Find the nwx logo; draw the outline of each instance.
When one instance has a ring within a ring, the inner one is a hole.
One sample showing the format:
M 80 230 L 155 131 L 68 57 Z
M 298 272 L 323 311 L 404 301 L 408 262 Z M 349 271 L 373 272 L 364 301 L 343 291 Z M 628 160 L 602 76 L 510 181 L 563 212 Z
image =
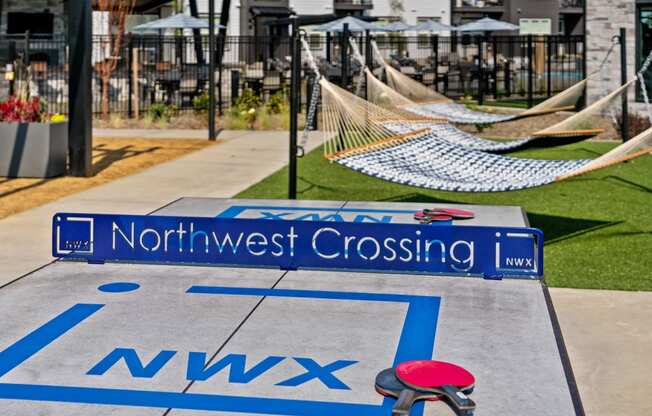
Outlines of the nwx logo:
M 245 354 L 229 354 L 212 363 L 205 352 L 189 352 L 187 356 L 186 379 L 190 381 L 207 381 L 223 371 L 228 371 L 228 383 L 247 384 L 276 367 L 293 363 L 301 368 L 301 372 L 289 378 L 284 378 L 275 383 L 275 386 L 296 387 L 313 380 L 317 380 L 330 389 L 350 390 L 348 386 L 332 373 L 353 365 L 358 361 L 346 360 L 339 360 L 323 365 L 311 358 L 299 357 L 269 356 L 247 367 L 247 359 Z M 105 374 L 119 362 L 124 362 L 131 376 L 135 378 L 152 378 L 175 357 L 179 355 L 177 351 L 169 350 L 162 350 L 147 363 L 143 363 L 135 349 L 127 348 L 116 348 L 85 373 L 94 376 L 101 376 Z

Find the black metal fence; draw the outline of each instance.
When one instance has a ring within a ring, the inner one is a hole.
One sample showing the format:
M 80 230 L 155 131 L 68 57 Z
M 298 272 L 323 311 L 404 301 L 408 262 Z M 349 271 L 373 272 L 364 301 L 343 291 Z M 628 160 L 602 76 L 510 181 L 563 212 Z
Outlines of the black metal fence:
M 482 102 L 488 99 L 523 100 L 529 104 L 559 92 L 585 77 L 584 38 L 580 36 L 459 36 L 447 37 L 426 35 L 409 37 L 395 34 L 376 34 L 374 38 L 383 57 L 403 73 L 450 97 L 472 96 Z M 96 68 L 93 79 L 93 112 L 99 115 L 106 104 L 110 113 L 118 113 L 124 116 L 141 116 L 147 113 L 153 104 L 164 103 L 175 111 L 191 111 L 202 108 L 208 88 L 208 60 L 210 55 L 207 36 L 127 36 L 115 57 L 108 38 L 95 36 L 93 41 L 92 60 Z M 282 37 L 218 37 L 216 87 L 218 108 L 224 112 L 245 89 L 250 89 L 265 100 L 277 91 L 290 87 L 290 39 Z M 65 38 L 25 36 L 0 37 L 0 72 L 5 71 L 0 83 L 0 98 L 15 92 L 20 81 L 10 76 L 17 63 L 28 64 L 30 76 L 27 87 L 46 101 L 50 112 L 67 113 L 68 73 L 68 48 Z M 307 34 L 307 40 L 323 74 L 333 81 L 353 91 L 360 65 L 353 59 L 348 43 L 341 35 Z M 369 39 L 359 36 L 353 38 L 363 57 L 372 57 Z M 102 79 L 98 66 L 109 61 L 115 63 L 110 77 Z

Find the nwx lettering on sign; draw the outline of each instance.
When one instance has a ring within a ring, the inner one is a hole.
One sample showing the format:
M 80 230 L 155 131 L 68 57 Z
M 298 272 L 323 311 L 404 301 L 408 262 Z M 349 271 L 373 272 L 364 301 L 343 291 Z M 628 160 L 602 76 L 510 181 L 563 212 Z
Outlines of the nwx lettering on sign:
M 55 215 L 53 222 L 53 257 L 86 260 L 90 262 L 121 261 L 156 263 L 261 266 L 289 269 L 306 268 L 382 271 L 483 276 L 487 278 L 513 277 L 539 277 L 543 275 L 543 235 L 540 230 L 528 228 L 453 226 L 432 226 L 404 224 L 316 222 L 184 217 L 87 214 L 62 214 Z

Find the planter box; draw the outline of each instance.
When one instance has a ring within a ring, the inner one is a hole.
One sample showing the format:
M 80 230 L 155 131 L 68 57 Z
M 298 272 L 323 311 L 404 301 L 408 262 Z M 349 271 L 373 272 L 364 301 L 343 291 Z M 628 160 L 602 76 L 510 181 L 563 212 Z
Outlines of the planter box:
M 65 174 L 67 165 L 68 145 L 68 122 L 61 123 L 0 123 L 0 177 L 36 177 L 40 178 L 57 176 Z

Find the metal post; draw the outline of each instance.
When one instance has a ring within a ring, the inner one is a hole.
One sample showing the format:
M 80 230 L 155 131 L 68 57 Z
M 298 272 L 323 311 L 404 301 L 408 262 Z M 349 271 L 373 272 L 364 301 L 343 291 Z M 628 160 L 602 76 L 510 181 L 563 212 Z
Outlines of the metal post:
M 212 141 L 216 140 L 217 135 L 215 123 L 216 104 L 215 89 L 215 68 L 216 48 L 215 25 L 215 0 L 209 0 L 209 81 L 209 112 L 208 116 L 209 132 L 208 140 Z
M 133 105 L 134 85 L 133 78 L 134 80 L 133 65 L 133 38 L 130 37 L 128 43 L 127 61 L 128 83 L 128 94 L 129 98 L 128 103 L 128 117 L 131 118 L 133 117 Z
M 477 36 L 478 60 L 478 104 L 483 106 L 484 102 L 484 82 L 485 74 L 484 76 L 483 57 L 483 39 L 481 36 Z
M 627 46 L 626 29 L 621 27 L 619 37 L 620 41 L 621 57 L 621 84 L 624 85 L 627 83 Z M 621 118 L 622 116 L 621 134 L 623 141 L 629 140 L 629 122 L 628 99 L 628 95 L 626 91 L 622 96 L 621 105 Z
M 533 107 L 534 103 L 533 102 L 533 95 L 534 83 L 533 74 L 534 70 L 533 65 L 534 64 L 533 59 L 533 35 L 529 34 L 527 40 L 528 65 L 528 89 L 527 93 L 528 107 L 529 108 Z
M 329 63 L 331 63 L 331 47 L 332 41 L 331 34 L 330 32 L 326 32 L 326 61 Z
M 552 79 L 552 52 L 553 40 L 551 35 L 547 36 L 547 45 L 547 96 L 550 98 L 552 95 L 552 90 L 553 86 Z
M 373 64 L 374 60 L 372 46 L 372 42 L 371 44 L 372 39 L 371 32 L 367 29 L 365 36 L 365 66 L 371 70 L 373 70 Z
M 68 82 L 69 94 L 69 147 L 70 175 L 88 177 L 92 175 L 92 105 L 91 86 L 92 66 L 91 62 L 92 40 L 92 17 L 91 0 L 69 0 L 68 4 L 69 28 L 69 78 Z
M 290 132 L 289 155 L 289 172 L 288 199 L 297 199 L 297 150 L 298 122 L 298 115 L 300 106 L 301 64 L 301 55 L 298 19 L 293 16 L 291 28 L 292 32 L 291 39 L 291 52 L 292 57 L 291 68 L 290 105 Z
M 431 39 L 432 43 L 432 49 L 434 56 L 433 71 L 434 69 L 434 78 L 433 80 L 434 84 L 434 88 L 437 92 L 439 90 L 438 85 L 439 80 L 438 77 L 439 55 L 439 39 L 438 35 L 433 35 Z
M 26 31 L 25 34 L 24 56 L 24 61 L 25 65 L 29 66 L 30 64 L 30 31 Z
M 511 65 L 509 60 L 505 63 L 504 72 L 504 80 L 505 96 L 510 98 L 511 94 Z
M 218 51 L 216 55 L 218 76 L 217 79 L 217 97 L 218 113 L 220 116 L 223 115 L 223 95 L 222 90 L 223 58 L 223 54 L 225 38 L 220 31 L 217 37 L 217 47 Z
M 497 42 L 496 35 L 492 35 L 492 40 L 493 65 L 492 78 L 493 76 L 493 92 L 494 100 L 498 100 L 498 61 Z
M 368 68 L 369 70 L 373 70 L 373 54 L 371 48 L 372 48 L 371 43 L 371 34 L 370 30 L 365 30 L 365 68 Z M 364 99 L 368 101 L 368 80 L 366 71 L 363 72 L 364 76 L 365 86 L 364 95 Z
M 348 47 L 349 31 L 349 27 L 348 23 L 344 23 L 343 28 L 341 35 L 341 43 L 340 47 L 341 57 L 341 88 L 347 89 L 349 82 L 348 76 L 349 74 L 349 62 Z
M 234 106 L 239 95 L 240 77 L 240 72 L 236 70 L 232 70 L 231 73 L 231 102 Z

